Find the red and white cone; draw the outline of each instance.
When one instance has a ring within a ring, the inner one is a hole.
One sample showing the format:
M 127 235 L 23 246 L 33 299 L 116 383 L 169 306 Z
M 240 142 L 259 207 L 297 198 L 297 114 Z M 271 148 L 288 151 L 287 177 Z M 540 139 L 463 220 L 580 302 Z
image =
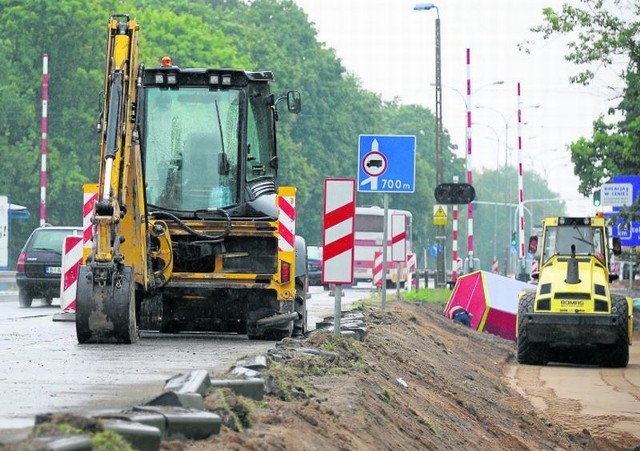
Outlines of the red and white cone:
M 499 273 L 499 264 L 497 258 L 494 258 L 492 262 L 492 272 L 495 273 Z

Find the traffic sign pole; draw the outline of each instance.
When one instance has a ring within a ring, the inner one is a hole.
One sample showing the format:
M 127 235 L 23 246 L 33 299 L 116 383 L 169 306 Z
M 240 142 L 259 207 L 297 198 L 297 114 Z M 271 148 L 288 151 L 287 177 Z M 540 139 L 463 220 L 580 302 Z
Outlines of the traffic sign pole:
M 381 300 L 381 307 L 384 311 L 386 307 L 386 286 L 387 264 L 387 256 L 388 234 L 388 207 L 389 201 L 388 194 L 384 192 L 383 199 L 383 205 L 384 209 L 383 218 L 383 237 L 382 270 Z

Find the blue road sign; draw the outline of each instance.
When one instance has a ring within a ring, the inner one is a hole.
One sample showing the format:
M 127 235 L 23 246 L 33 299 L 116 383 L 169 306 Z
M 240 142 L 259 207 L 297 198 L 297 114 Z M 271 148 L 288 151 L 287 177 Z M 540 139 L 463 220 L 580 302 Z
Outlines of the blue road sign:
M 359 142 L 358 174 L 357 181 L 359 192 L 413 193 L 415 189 L 415 158 L 416 136 L 403 135 L 359 135 Z
M 640 246 L 640 223 L 636 222 L 631 222 L 627 228 L 622 228 L 619 220 L 618 224 L 612 227 L 612 237 L 620 237 L 621 245 L 631 247 Z M 633 187 L 633 201 L 636 202 L 640 193 L 640 175 L 618 175 L 613 177 L 612 182 L 615 183 L 630 183 Z M 618 212 L 620 208 L 618 207 L 613 207 L 613 213 L 606 216 L 610 216 Z

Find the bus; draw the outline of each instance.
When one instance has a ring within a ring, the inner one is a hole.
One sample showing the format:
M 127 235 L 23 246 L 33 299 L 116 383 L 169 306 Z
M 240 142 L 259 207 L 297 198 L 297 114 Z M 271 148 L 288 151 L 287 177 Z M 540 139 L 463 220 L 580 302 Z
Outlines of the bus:
M 375 253 L 383 250 L 384 209 L 377 206 L 368 206 L 364 207 L 356 207 L 354 247 L 354 283 L 361 282 L 371 282 L 373 278 L 373 272 Z M 406 241 L 406 250 L 407 254 L 411 252 L 412 220 L 412 213 L 406 210 L 388 209 L 387 227 L 387 269 L 386 286 L 390 287 L 396 284 L 398 276 L 397 265 L 400 263 L 400 271 L 399 280 L 401 287 L 405 284 L 408 275 L 406 263 L 399 262 L 392 262 L 391 254 L 392 216 L 399 214 L 404 215 L 405 219 Z

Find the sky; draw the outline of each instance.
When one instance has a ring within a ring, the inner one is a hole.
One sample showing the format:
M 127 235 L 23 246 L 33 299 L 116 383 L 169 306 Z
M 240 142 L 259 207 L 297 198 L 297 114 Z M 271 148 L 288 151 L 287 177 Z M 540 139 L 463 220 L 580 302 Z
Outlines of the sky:
M 435 18 L 440 17 L 443 127 L 449 132 L 461 158 L 466 154 L 465 131 L 466 127 L 467 79 L 471 87 L 471 168 L 474 172 L 508 163 L 516 170 L 520 152 L 523 172 L 535 170 L 566 203 L 569 215 L 591 215 L 595 212 L 591 200 L 577 193 L 579 179 L 573 174 L 568 145 L 581 137 L 590 138 L 594 119 L 616 104 L 621 85 L 617 75 L 622 68 L 622 61 L 609 68 L 597 68 L 596 79 L 590 86 L 571 85 L 568 78 L 578 72 L 578 66 L 565 60 L 568 49 L 566 37 L 556 37 L 546 40 L 529 29 L 543 23 L 542 7 L 547 6 L 559 10 L 564 2 L 556 0 L 443 0 L 436 3 L 438 10 L 415 11 L 413 6 L 423 2 L 407 0 L 294 0 L 306 13 L 318 32 L 318 40 L 334 50 L 346 69 L 359 79 L 363 88 L 378 94 L 385 100 L 397 100 L 402 104 L 418 104 L 435 112 Z M 528 54 L 518 50 L 518 44 L 533 40 Z M 519 152 L 517 141 L 518 135 L 522 138 Z M 528 200 L 525 184 L 523 199 Z M 467 65 L 467 48 L 471 63 Z M 520 124 L 517 113 L 520 106 Z

